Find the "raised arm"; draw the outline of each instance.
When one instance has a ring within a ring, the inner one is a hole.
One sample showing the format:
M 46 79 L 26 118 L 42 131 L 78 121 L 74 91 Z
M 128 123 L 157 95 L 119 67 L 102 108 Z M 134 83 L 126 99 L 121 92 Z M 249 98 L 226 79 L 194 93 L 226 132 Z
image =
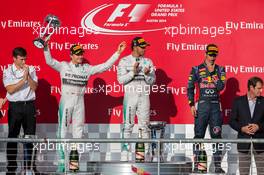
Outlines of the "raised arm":
M 118 45 L 117 51 L 104 63 L 98 65 L 92 66 L 90 68 L 90 73 L 91 75 L 103 72 L 111 68 L 112 66 L 119 57 L 122 52 L 123 52 L 126 47 L 126 43 L 124 41 L 122 42 Z
M 44 47 L 44 55 L 46 63 L 47 64 L 54 69 L 59 72 L 60 71 L 61 71 L 62 64 L 60 64 L 62 63 L 56 60 L 57 59 L 52 58 L 48 44 Z

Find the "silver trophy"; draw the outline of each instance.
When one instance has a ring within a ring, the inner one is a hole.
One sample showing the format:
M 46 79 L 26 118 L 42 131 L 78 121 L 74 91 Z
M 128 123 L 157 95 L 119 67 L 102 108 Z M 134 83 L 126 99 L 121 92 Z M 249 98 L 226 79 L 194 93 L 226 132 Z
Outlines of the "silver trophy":
M 34 40 L 33 41 L 34 45 L 38 48 L 44 48 L 44 47 L 46 43 L 50 38 L 53 33 L 54 33 L 56 28 L 60 27 L 61 23 L 59 19 L 55 16 L 50 14 L 46 16 L 44 22 L 44 26 L 40 28 L 44 28 L 43 33 L 41 29 L 39 35 L 39 37 Z M 50 28 L 52 28 L 52 32 L 50 32 Z
M 156 139 L 160 138 L 160 139 L 164 138 L 164 137 L 166 122 L 160 121 L 151 121 L 148 126 L 151 131 L 151 139 Z M 151 161 L 153 162 L 157 162 L 158 160 L 158 154 L 160 154 L 160 162 L 162 162 L 164 161 L 163 156 L 163 144 L 160 145 L 160 152 L 158 152 L 158 147 L 157 143 L 151 143 Z

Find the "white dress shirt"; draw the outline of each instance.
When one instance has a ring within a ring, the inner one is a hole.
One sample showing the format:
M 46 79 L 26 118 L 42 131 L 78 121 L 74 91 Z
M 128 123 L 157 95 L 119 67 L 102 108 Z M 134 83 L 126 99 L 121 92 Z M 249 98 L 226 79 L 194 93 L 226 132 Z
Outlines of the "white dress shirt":
M 28 82 L 26 81 L 24 85 L 17 91 L 12 94 L 9 94 L 7 91 L 7 96 L 8 101 L 12 102 L 21 101 L 28 101 L 35 100 L 36 96 L 35 95 L 35 91 L 33 91 L 30 87 Z M 24 72 L 25 71 L 21 69 L 17 69 L 17 68 L 14 63 L 11 67 L 10 65 L 7 69 L 4 70 L 3 75 L 3 82 L 5 87 L 9 86 L 7 85 L 12 85 L 17 83 L 21 80 L 23 79 Z M 36 83 L 38 80 L 35 69 L 33 66 L 29 66 L 29 75 Z
M 248 94 L 248 102 L 251 116 L 252 119 L 253 117 L 253 116 L 255 108 L 256 102 L 256 98 L 253 99 L 252 100 Z

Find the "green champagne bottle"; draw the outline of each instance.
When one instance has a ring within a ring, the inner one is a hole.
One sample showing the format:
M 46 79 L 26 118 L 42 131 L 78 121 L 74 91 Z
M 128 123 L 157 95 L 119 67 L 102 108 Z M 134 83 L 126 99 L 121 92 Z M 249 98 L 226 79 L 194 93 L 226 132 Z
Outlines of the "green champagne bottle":
M 79 155 L 77 149 L 73 149 L 73 151 L 72 149 L 70 153 L 69 164 L 69 170 L 73 172 L 77 172 L 79 169 Z
M 201 146 L 198 157 L 198 172 L 201 173 L 207 173 L 207 155 L 205 149 L 204 144 L 201 144 Z

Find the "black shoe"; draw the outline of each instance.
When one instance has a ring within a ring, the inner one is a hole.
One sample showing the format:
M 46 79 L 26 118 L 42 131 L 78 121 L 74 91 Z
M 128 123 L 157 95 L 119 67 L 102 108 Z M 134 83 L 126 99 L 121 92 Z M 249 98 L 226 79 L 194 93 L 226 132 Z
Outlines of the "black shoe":
M 14 172 L 6 172 L 6 175 L 16 175 L 16 173 Z
M 216 167 L 215 169 L 215 173 L 225 174 L 224 173 L 226 172 L 220 167 Z
M 6 175 L 16 175 L 16 169 L 13 170 L 12 168 L 12 170 L 8 169 L 6 173 Z

